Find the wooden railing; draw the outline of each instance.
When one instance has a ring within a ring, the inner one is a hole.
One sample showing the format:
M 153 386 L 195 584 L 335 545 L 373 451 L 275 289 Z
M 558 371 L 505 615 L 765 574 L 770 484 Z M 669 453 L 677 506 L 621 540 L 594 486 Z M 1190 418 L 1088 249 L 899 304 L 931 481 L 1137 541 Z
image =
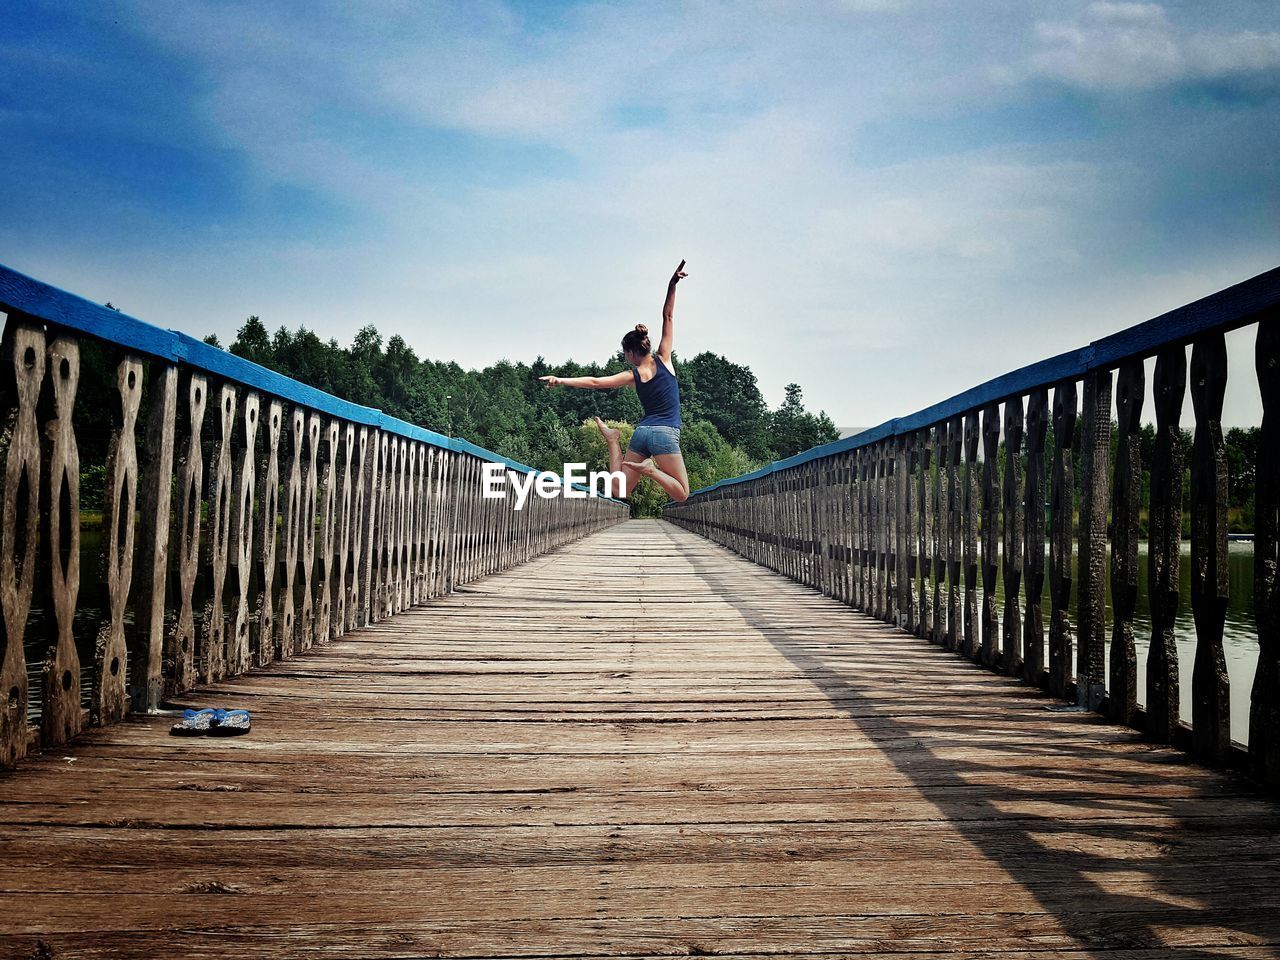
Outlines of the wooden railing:
M 1280 494 L 1280 268 L 1082 348 L 1024 367 L 914 414 L 704 489 L 667 509 L 666 517 L 761 564 L 934 642 L 1145 731 L 1155 741 L 1180 743 L 1209 763 L 1250 759 L 1256 775 L 1280 786 L 1280 612 L 1276 581 Z M 1246 755 L 1231 737 L 1223 633 L 1228 601 L 1227 469 L 1221 420 L 1227 372 L 1226 332 L 1256 325 L 1256 374 L 1263 412 L 1257 459 L 1253 600 L 1259 644 Z M 1176 631 L 1184 496 L 1180 419 L 1189 378 L 1195 429 L 1190 461 L 1191 597 L 1196 641 L 1190 726 L 1180 716 Z M 1156 440 L 1146 505 L 1137 437 L 1145 391 L 1145 360 L 1153 357 Z M 1145 588 L 1151 613 L 1145 709 L 1138 709 L 1134 622 L 1135 601 Z M 1139 516 L 1148 508 L 1149 577 L 1138 582 Z M 1112 611 L 1108 618 L 1104 577 L 1109 549 Z M 1116 455 L 1111 463 L 1113 389 L 1116 409 Z M 1005 444 L 1003 482 L 997 486 L 1001 438 Z M 1049 582 L 1049 610 L 1041 609 L 1045 576 Z M 997 609 L 997 586 L 1003 586 L 1003 610 Z M 1046 436 L 1056 439 L 1046 463 Z M 1078 505 L 1074 469 L 1081 470 Z M 1073 620 L 1072 589 L 1080 592 Z
M 0 764 L 11 767 L 32 747 L 65 744 L 87 724 L 110 724 L 131 711 L 149 711 L 190 688 L 282 659 L 451 591 L 455 586 L 519 563 L 629 516 L 626 504 L 601 498 L 531 498 L 519 512 L 506 500 L 481 498 L 481 465 L 489 460 L 527 473 L 531 468 L 325 393 L 180 333 L 157 328 L 0 267 L 0 307 L 7 315 L 0 359 L 5 424 L 0 515 L 0 691 Z M 90 644 L 75 621 L 80 601 L 80 463 L 76 425 L 82 346 L 87 342 L 105 352 L 114 371 L 113 424 L 105 465 L 101 624 Z

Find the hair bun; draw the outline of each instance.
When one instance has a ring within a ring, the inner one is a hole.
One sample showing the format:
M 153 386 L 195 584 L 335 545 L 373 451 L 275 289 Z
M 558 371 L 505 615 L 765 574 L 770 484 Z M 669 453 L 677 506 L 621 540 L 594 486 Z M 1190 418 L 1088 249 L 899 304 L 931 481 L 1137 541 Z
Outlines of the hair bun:
M 648 332 L 647 326 L 642 323 L 636 325 L 635 330 L 638 333 L 645 336 Z

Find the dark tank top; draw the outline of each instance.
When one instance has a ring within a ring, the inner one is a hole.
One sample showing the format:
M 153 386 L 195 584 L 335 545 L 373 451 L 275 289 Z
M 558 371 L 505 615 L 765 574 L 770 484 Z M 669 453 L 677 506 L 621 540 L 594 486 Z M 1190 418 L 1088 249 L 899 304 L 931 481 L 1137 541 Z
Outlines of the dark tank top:
M 661 359 L 655 355 L 657 369 L 654 377 L 647 382 L 641 382 L 637 368 L 632 368 L 636 389 L 645 415 L 637 426 L 666 426 L 679 428 L 681 426 L 679 389 L 677 380 Z

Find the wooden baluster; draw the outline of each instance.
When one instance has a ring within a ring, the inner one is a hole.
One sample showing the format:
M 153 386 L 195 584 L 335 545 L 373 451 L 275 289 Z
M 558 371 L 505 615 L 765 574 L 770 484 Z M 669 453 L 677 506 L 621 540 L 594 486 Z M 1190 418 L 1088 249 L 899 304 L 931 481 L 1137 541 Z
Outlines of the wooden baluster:
M 201 494 L 205 482 L 201 434 L 208 398 L 208 379 L 201 373 L 183 372 L 179 393 L 183 397 L 178 467 L 179 523 L 177 530 L 178 613 L 173 629 L 166 639 L 164 659 L 166 667 L 165 696 L 170 698 L 190 688 L 198 678 L 195 663 L 196 629 L 194 609 L 194 595 L 199 577 L 202 503 Z
M 963 418 L 958 416 L 949 421 L 947 442 L 949 451 L 947 459 L 948 507 L 949 518 L 948 529 L 948 576 L 949 584 L 948 609 L 947 649 L 958 651 L 963 649 L 962 630 L 962 606 L 963 522 L 962 518 L 964 498 L 961 488 L 961 467 L 963 451 Z
M 896 502 L 895 521 L 896 530 L 895 549 L 898 567 L 898 625 L 909 632 L 915 632 L 916 620 L 914 580 L 918 558 L 915 554 L 914 517 L 915 510 L 912 500 L 912 480 L 914 468 L 914 453 L 910 436 L 905 434 L 896 437 L 895 478 L 895 498 Z
M 1180 422 L 1186 387 L 1186 348 L 1180 344 L 1164 348 L 1157 356 L 1153 388 L 1156 423 L 1156 439 L 1150 477 L 1148 594 L 1151 614 L 1152 634 L 1148 655 L 1145 724 L 1148 737 L 1159 742 L 1171 742 L 1178 727 L 1180 710 L 1178 650 L 1176 645 L 1175 626 L 1180 594 L 1179 568 L 1182 531 L 1184 463 Z
M 223 596 L 229 559 L 232 488 L 232 466 L 231 449 L 234 429 L 236 401 L 235 388 L 227 382 L 220 386 L 217 408 L 219 412 L 218 429 L 211 458 L 212 470 L 209 499 L 210 534 L 206 554 L 208 597 L 202 617 L 201 644 L 198 654 L 201 680 L 208 684 L 225 676 L 227 659 L 226 624 Z
M 428 598 L 428 539 L 429 533 L 431 481 L 430 474 L 430 458 L 431 448 L 425 443 L 417 443 L 416 448 L 418 484 L 417 489 L 417 508 L 415 528 L 415 541 L 416 561 L 414 575 L 414 588 L 412 602 L 416 604 L 424 603 Z
M 260 402 L 259 394 L 251 391 L 246 393 L 238 420 L 237 441 L 240 448 L 240 462 L 234 480 L 235 501 L 232 511 L 233 517 L 230 540 L 237 577 L 236 611 L 232 630 L 227 643 L 227 674 L 233 676 L 247 671 L 252 665 L 250 626 L 256 618 L 251 617 L 249 599 L 255 562 L 254 551 L 255 544 L 253 515 L 256 483 L 256 443 Z
M 883 462 L 885 471 L 883 487 L 884 502 L 883 523 L 883 540 L 886 572 L 885 595 L 885 621 L 895 624 L 899 622 L 898 579 L 901 572 L 898 562 L 897 543 L 898 524 L 897 519 L 898 498 L 897 485 L 899 472 L 896 468 L 896 438 L 884 441 L 883 450 Z
M 979 641 L 979 618 L 977 589 L 978 569 L 977 543 L 978 538 L 979 490 L 977 462 L 979 439 L 979 412 L 974 410 L 964 416 L 964 452 L 965 460 L 963 520 L 964 594 L 964 639 L 963 652 L 972 659 L 978 659 L 980 654 Z
M 302 487 L 302 468 L 303 450 L 306 428 L 306 413 L 301 407 L 293 406 L 289 416 L 290 458 L 289 472 L 284 487 L 284 511 L 282 531 L 284 542 L 284 566 L 282 578 L 281 606 L 277 621 L 280 638 L 280 659 L 289 659 L 299 648 L 296 598 L 298 569 L 304 522 L 304 511 Z
M 1072 558 L 1074 543 L 1074 486 L 1073 449 L 1077 410 L 1077 389 L 1075 381 L 1064 381 L 1055 386 L 1053 401 L 1054 458 L 1051 482 L 1050 545 L 1050 579 L 1051 613 L 1049 636 L 1049 681 L 1051 693 L 1066 697 L 1072 681 L 1071 649 L 1073 629 L 1071 620 Z
M 370 600 L 370 617 L 374 620 L 385 619 L 385 589 L 387 574 L 386 542 L 387 527 L 388 486 L 394 476 L 393 467 L 389 457 L 390 447 L 390 436 L 380 430 L 377 439 L 378 443 L 377 456 L 379 471 L 371 491 L 373 525 L 372 530 L 373 547 L 372 551 L 373 575 Z
M 398 496 L 401 475 L 400 438 L 395 435 L 387 435 L 387 469 L 384 475 L 383 540 L 382 616 L 389 617 L 395 613 L 395 598 L 398 579 L 398 541 L 399 509 Z
M 1086 374 L 1082 407 L 1083 435 L 1078 572 L 1080 586 L 1077 655 L 1077 704 L 1092 710 L 1100 709 L 1105 696 L 1106 644 L 1105 572 L 1111 426 L 1110 418 L 1112 383 L 1111 372 L 1098 370 Z
M 1026 590 L 1025 613 L 1023 628 L 1023 676 L 1029 683 L 1040 684 L 1045 670 L 1042 601 L 1045 579 L 1046 517 L 1045 505 L 1046 497 L 1045 451 L 1048 420 L 1048 394 L 1046 388 L 1032 390 L 1027 402 L 1025 439 L 1026 449 L 1026 474 L 1024 500 L 1024 559 Z
M 334 633 L 334 557 L 338 518 L 337 489 L 337 464 L 340 424 L 336 418 L 331 418 L 324 426 L 321 445 L 323 457 L 319 475 L 320 493 L 319 554 L 319 577 L 317 593 L 316 627 L 314 637 L 317 644 L 327 643 Z
M 441 541 L 445 507 L 443 503 L 442 494 L 445 484 L 444 468 L 446 451 L 432 446 L 429 451 L 429 468 L 431 479 L 429 499 L 428 530 L 428 555 L 427 594 L 428 598 L 434 598 L 440 595 L 441 559 Z M 532 555 L 530 550 L 525 559 Z M 531 520 L 531 514 L 525 520 Z
M 1229 684 L 1223 648 L 1223 632 L 1229 598 L 1227 555 L 1227 465 L 1221 425 L 1221 417 L 1227 374 L 1227 359 L 1224 334 L 1216 333 L 1202 336 L 1194 342 L 1191 360 L 1191 393 L 1196 419 L 1191 468 L 1191 599 L 1197 639 L 1192 684 L 1192 751 L 1208 762 L 1224 761 L 1230 751 L 1230 715 Z
M 164 693 L 163 662 L 166 580 L 168 566 L 178 394 L 178 368 L 153 360 L 150 367 L 149 398 L 145 438 L 140 460 L 141 490 L 139 508 L 139 580 L 135 608 L 134 646 L 129 655 L 131 706 L 134 712 L 154 712 L 159 709 Z
M 119 408 L 113 411 L 114 421 L 107 457 L 104 498 L 104 523 L 106 527 L 106 549 L 100 554 L 105 618 L 95 639 L 93 672 L 94 680 L 90 703 L 90 721 L 95 725 L 106 725 L 120 720 L 128 710 L 127 681 L 127 651 L 124 620 L 132 578 L 135 540 L 134 516 L 137 502 L 138 463 L 136 441 L 136 423 L 141 401 L 143 367 L 139 357 L 127 355 L 117 363 L 116 380 Z
M 45 559 L 49 644 L 42 672 L 43 700 L 41 744 L 47 747 L 67 742 L 82 730 L 80 662 L 74 639 L 74 615 L 79 589 L 80 558 L 79 513 L 79 459 L 74 430 L 73 413 L 80 372 L 78 343 L 73 338 L 58 336 L 47 348 L 50 389 L 44 393 L 41 426 L 45 440 L 43 474 L 47 482 L 47 495 L 41 501 L 42 552 Z
M 306 651 L 312 646 L 315 635 L 315 590 L 314 586 L 317 508 L 318 457 L 321 435 L 321 419 L 318 413 L 312 412 L 307 416 L 306 429 L 306 455 L 303 461 L 302 484 L 302 528 L 299 540 L 301 573 L 301 598 L 298 608 L 298 630 L 296 635 L 299 649 Z
M 7 417 L 3 434 L 7 436 L 0 527 L 0 604 L 4 630 L 0 640 L 0 690 L 4 691 L 5 710 L 0 714 L 0 766 L 11 768 L 26 755 L 28 743 L 27 707 L 29 695 L 24 640 L 35 585 L 41 527 L 40 503 L 42 455 L 37 415 L 47 366 L 45 334 L 40 326 L 11 317 L 5 328 L 3 350 L 7 365 L 4 387 Z
M 932 637 L 934 612 L 930 604 L 929 580 L 932 572 L 931 549 L 934 521 L 929 478 L 931 452 L 930 441 L 930 432 L 927 427 L 914 435 L 917 453 L 916 492 L 915 501 L 917 505 L 916 550 L 918 561 L 917 584 L 917 612 L 916 635 L 927 640 Z
M 1249 749 L 1254 775 L 1273 788 L 1280 785 L 1280 610 L 1280 586 L 1277 582 L 1277 571 L 1280 566 L 1280 459 L 1275 454 L 1280 448 L 1277 421 L 1280 410 L 1280 314 L 1274 311 L 1257 325 L 1256 366 L 1263 410 L 1256 460 L 1254 584 L 1254 606 L 1258 631 L 1259 657 L 1252 690 L 1249 735 Z
M 353 481 L 352 462 L 356 448 L 356 426 L 346 421 L 342 426 L 342 470 L 340 476 L 340 490 L 337 501 L 338 519 L 336 570 L 336 581 L 333 592 L 334 611 L 332 617 L 333 636 L 342 637 L 347 633 L 349 621 L 351 549 L 353 540 L 354 500 L 352 486 Z
M 949 488 L 946 483 L 948 446 L 947 441 L 947 425 L 945 421 L 935 425 L 933 431 L 934 453 L 932 549 L 933 553 L 932 570 L 933 577 L 932 592 L 933 619 L 931 641 L 940 646 L 946 645 L 947 629 L 947 611 L 945 598 L 947 573 L 947 544 L 949 517 L 947 498 Z
M 1114 474 L 1110 579 L 1113 615 L 1108 701 L 1110 717 L 1122 723 L 1131 724 L 1137 717 L 1137 664 L 1133 630 L 1133 618 L 1138 596 L 1139 576 L 1138 556 L 1139 524 L 1142 496 L 1142 467 L 1138 437 L 1145 386 L 1144 363 L 1140 359 L 1128 361 L 1119 368 L 1116 384 L 1117 444 Z
M 983 587 L 981 610 L 981 662 L 992 667 L 999 666 L 999 653 L 1000 627 L 996 597 L 997 579 L 999 568 L 998 552 L 1000 539 L 1000 508 L 998 476 L 998 457 L 1000 433 L 1000 410 L 998 404 L 989 404 L 982 411 L 982 439 L 983 455 L 981 485 L 981 575 Z
M 279 451 L 284 422 L 283 405 L 278 399 L 268 401 L 262 460 L 258 468 L 259 485 L 256 498 L 259 506 L 259 518 L 256 527 L 256 558 L 259 587 L 253 618 L 256 623 L 257 646 L 255 663 L 261 667 L 279 657 L 275 618 L 276 598 L 275 581 L 278 563 L 279 533 L 277 523 L 280 511 L 280 484 Z
M 1004 402 L 1005 462 L 1003 489 L 1002 544 L 1003 550 L 1002 571 L 1004 598 L 1002 669 L 1013 676 L 1022 676 L 1022 618 L 1020 598 L 1024 553 L 1024 500 L 1022 488 L 1022 450 L 1024 421 L 1022 397 L 1012 397 Z
M 352 555 L 349 568 L 348 629 L 355 629 L 367 622 L 367 613 L 369 589 L 370 495 L 367 477 L 372 467 L 371 429 L 362 425 L 358 430 L 356 470 L 353 479 L 352 505 L 351 544 Z

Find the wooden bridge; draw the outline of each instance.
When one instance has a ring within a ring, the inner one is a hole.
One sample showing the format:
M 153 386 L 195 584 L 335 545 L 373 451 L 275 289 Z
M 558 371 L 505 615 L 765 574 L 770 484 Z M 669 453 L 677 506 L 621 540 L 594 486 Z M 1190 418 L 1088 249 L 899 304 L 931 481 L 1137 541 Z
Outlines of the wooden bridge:
M 1280 588 L 1280 269 L 857 435 L 697 491 L 660 521 L 627 521 L 628 506 L 575 489 L 520 509 L 481 493 L 483 463 L 531 470 L 474 445 L 335 398 L 174 331 L 161 330 L 0 267 L 0 408 L 6 416 L 0 449 L 0 957 L 643 957 L 664 955 L 1111 958 L 1280 957 Z M 1231 584 L 1227 562 L 1228 470 L 1221 421 L 1228 368 L 1227 334 L 1253 333 L 1254 365 L 1244 373 L 1264 412 L 1253 475 L 1255 667 L 1248 730 L 1232 729 L 1223 636 Z M 80 486 L 86 440 L 105 476 L 101 596 L 81 596 Z M 177 707 L 247 707 L 254 731 L 242 738 L 167 736 Z M 1137 438 L 1149 367 L 1157 431 L 1147 463 Z M 1180 595 L 1184 506 L 1190 506 L 1190 599 Z M 1180 423 L 1190 393 L 1195 440 L 1184 463 Z M 83 371 L 100 376 L 89 410 L 76 399 Z M 1150 562 L 1145 584 L 1136 559 L 1145 526 Z
M 250 738 L 173 740 L 166 718 L 141 716 L 86 735 L 70 753 L 46 753 L 5 784 L 0 810 L 4 875 L 2 956 L 362 957 L 747 955 L 945 957 L 1272 957 L 1280 944 L 1280 810 L 1240 777 L 1210 771 L 1092 714 L 1054 712 L 1054 699 L 770 573 L 666 522 L 633 520 L 292 660 L 199 690 L 193 703 L 245 705 L 255 716 Z

